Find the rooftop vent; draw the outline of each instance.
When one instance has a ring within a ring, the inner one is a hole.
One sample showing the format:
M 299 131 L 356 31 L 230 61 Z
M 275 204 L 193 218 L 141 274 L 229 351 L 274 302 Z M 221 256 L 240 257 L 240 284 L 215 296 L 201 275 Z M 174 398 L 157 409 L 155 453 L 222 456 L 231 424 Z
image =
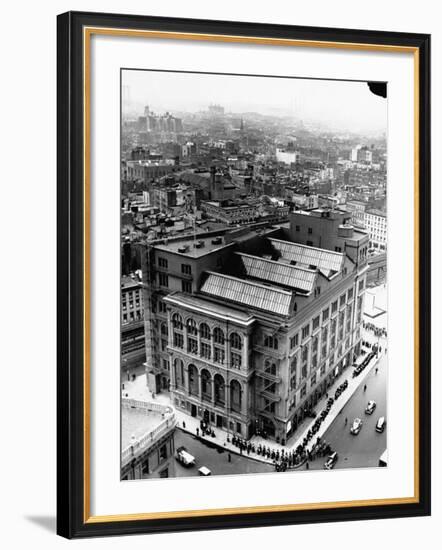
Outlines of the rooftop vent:
M 188 247 L 187 245 L 183 245 L 179 247 L 178 250 L 179 253 L 184 253 L 188 251 Z
M 212 239 L 211 243 L 216 245 L 221 244 L 222 244 L 222 237 L 218 236 L 219 237 L 216 237 Z
M 205 245 L 204 241 L 200 240 L 194 243 L 194 247 L 200 249 L 198 248 L 203 248 Z

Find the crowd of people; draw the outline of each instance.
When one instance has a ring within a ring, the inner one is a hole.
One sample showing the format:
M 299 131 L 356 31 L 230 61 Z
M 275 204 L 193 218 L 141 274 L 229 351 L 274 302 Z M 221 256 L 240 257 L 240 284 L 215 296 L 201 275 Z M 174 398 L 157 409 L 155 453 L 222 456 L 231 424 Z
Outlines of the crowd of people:
M 363 322 L 363 328 L 368 331 L 372 332 L 375 337 L 379 337 L 379 338 L 383 337 L 386 338 L 387 336 L 387 330 L 384 328 L 378 327 L 372 323 L 367 322 Z
M 321 425 L 328 415 L 333 404 L 348 387 L 348 382 L 346 379 L 336 390 L 334 396 L 327 399 L 326 406 L 317 417 L 311 428 L 307 432 L 302 442 L 296 449 L 289 451 L 283 449 L 275 449 L 270 446 L 261 443 L 257 445 L 234 435 L 231 439 L 232 444 L 240 450 L 240 453 L 253 454 L 272 460 L 276 471 L 285 471 L 292 468 L 297 468 L 304 463 L 315 459 L 320 456 L 325 456 L 332 452 L 330 445 L 321 441 L 320 437 L 317 437 L 316 441 L 310 449 L 308 447 L 314 437 L 318 432 Z M 226 441 L 230 442 L 230 438 Z

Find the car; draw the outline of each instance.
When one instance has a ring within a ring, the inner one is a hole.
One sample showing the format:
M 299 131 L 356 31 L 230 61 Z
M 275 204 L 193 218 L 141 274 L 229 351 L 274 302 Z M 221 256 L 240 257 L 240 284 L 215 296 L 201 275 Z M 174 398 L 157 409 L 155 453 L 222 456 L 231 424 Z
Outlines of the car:
M 353 423 L 350 429 L 351 434 L 356 435 L 359 433 L 362 427 L 363 422 L 362 421 L 360 418 L 355 418 L 357 419 L 354 419 Z
M 379 433 L 381 433 L 384 431 L 386 423 L 386 421 L 385 417 L 381 416 L 378 420 L 375 427 L 375 431 Z
M 338 454 L 337 452 L 333 452 L 333 453 L 329 455 L 324 465 L 324 469 L 329 470 L 333 469 L 338 459 Z
M 211 470 L 208 468 L 204 466 L 203 466 L 198 469 L 199 475 L 204 476 L 210 476 L 211 474 Z
M 194 466 L 196 461 L 194 456 L 190 454 L 184 446 L 180 446 L 182 447 L 177 448 L 175 456 L 176 460 L 184 466 L 189 467 Z
M 376 403 L 374 400 L 370 400 L 367 404 L 365 411 L 365 413 L 371 415 L 374 411 L 376 407 Z

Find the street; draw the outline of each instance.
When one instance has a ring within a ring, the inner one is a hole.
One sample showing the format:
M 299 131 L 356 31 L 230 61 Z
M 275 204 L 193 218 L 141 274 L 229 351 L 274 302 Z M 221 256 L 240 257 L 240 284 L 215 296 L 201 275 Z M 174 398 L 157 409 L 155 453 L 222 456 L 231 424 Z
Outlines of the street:
M 363 379 L 364 374 L 360 374 L 361 380 L 359 388 L 344 406 L 324 435 L 322 439 L 331 445 L 333 451 L 337 451 L 339 457 L 335 468 L 372 467 L 378 466 L 379 458 L 387 447 L 387 437 L 388 423 L 386 403 L 387 383 L 387 358 L 384 354 L 378 364 L 378 374 L 374 369 Z M 351 435 L 350 430 L 352 422 L 357 417 L 362 419 L 363 423 L 362 429 L 358 435 Z M 387 418 L 387 426 L 382 434 L 376 433 L 375 428 L 376 423 L 380 416 Z M 322 469 L 326 458 L 319 458 L 309 464 L 310 469 Z M 369 400 L 375 400 L 377 405 L 372 415 L 365 414 L 365 408 Z M 364 393 L 364 385 L 368 386 Z M 349 420 L 345 426 L 345 418 Z
M 231 462 L 228 461 L 228 451 L 214 445 L 210 438 L 206 438 L 207 441 L 198 439 L 194 436 L 177 428 L 175 432 L 175 449 L 183 445 L 191 455 L 192 454 L 196 460 L 196 466 L 188 468 L 183 466 L 177 461 L 175 461 L 176 477 L 180 477 L 199 476 L 198 469 L 203 466 L 205 466 L 210 469 L 213 475 L 228 475 L 252 473 L 263 473 L 274 472 L 274 466 L 247 458 L 247 455 L 243 457 L 230 452 Z

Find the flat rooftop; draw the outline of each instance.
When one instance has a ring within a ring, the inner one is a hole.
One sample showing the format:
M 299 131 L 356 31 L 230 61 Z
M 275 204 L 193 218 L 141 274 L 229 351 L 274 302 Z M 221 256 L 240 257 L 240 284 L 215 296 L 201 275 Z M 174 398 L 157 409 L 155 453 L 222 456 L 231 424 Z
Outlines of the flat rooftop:
M 169 242 L 166 244 L 159 244 L 154 247 L 156 250 L 179 254 L 184 257 L 198 258 L 231 245 L 233 243 L 226 243 L 224 237 L 215 237 L 204 237 L 195 239 L 192 237 Z M 198 242 L 200 246 L 195 246 Z
M 150 411 L 147 413 L 140 409 L 123 407 L 121 409 L 121 428 L 122 440 L 121 445 L 123 450 L 124 449 L 131 444 L 133 435 L 137 439 L 141 437 L 155 428 L 160 424 L 163 419 L 162 415 L 156 412 Z

